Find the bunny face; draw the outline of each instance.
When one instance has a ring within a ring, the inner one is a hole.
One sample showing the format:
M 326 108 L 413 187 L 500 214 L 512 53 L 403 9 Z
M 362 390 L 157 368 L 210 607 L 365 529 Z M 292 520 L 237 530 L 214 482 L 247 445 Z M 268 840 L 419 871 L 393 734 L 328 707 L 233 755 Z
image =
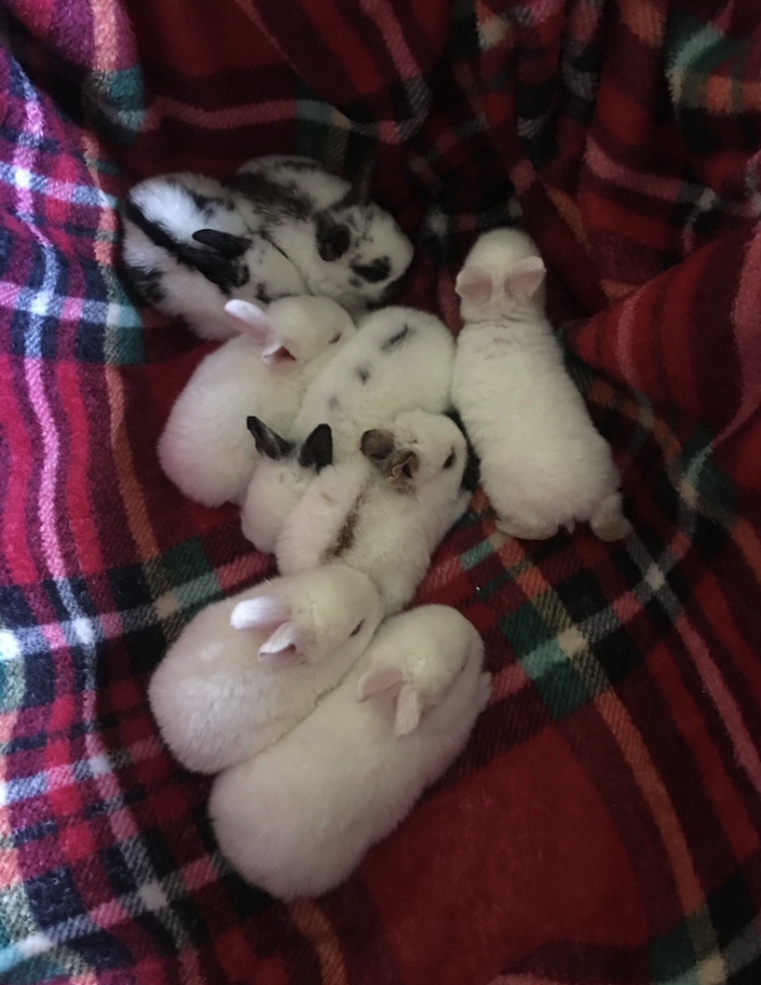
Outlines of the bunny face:
M 305 295 L 282 298 L 272 303 L 266 311 L 254 304 L 239 299 L 227 302 L 225 310 L 234 328 L 242 334 L 247 335 L 262 346 L 262 361 L 272 369 L 297 363 L 306 364 L 328 349 L 336 351 L 357 331 L 347 311 L 328 298 Z
M 365 650 L 382 618 L 384 609 L 379 593 L 367 576 L 341 564 L 315 570 L 310 570 L 276 580 L 269 585 L 267 593 L 238 603 L 230 614 L 231 627 L 238 630 L 264 632 L 265 638 L 258 647 L 258 659 L 260 663 L 276 668 L 295 664 L 317 665 L 328 658 L 342 660 L 346 657 L 355 659 Z
M 391 486 L 401 492 L 413 492 L 438 479 L 455 491 L 459 489 L 468 458 L 466 440 L 462 432 L 449 417 L 419 410 L 400 413 L 389 427 L 367 431 L 362 436 L 361 451 L 381 472 Z
M 464 322 L 479 322 L 501 319 L 522 320 L 542 315 L 544 308 L 544 296 L 543 283 L 546 271 L 537 247 L 527 235 L 516 229 L 495 229 L 481 236 L 473 247 L 456 279 L 455 289 L 461 300 L 461 315 Z
M 416 728 L 425 712 L 441 703 L 470 663 L 474 662 L 480 667 L 483 661 L 483 643 L 477 631 L 457 610 L 447 606 L 432 605 L 415 608 L 386 622 L 374 639 L 366 661 L 369 665 L 357 682 L 356 696 L 358 701 L 364 701 L 376 694 L 390 691 L 397 695 L 395 730 L 397 736 L 407 734 Z
M 315 240 L 316 254 L 314 261 L 317 281 L 324 277 L 331 285 L 331 295 L 349 305 L 356 305 L 357 298 L 367 307 L 379 306 L 389 302 L 399 288 L 412 260 L 413 247 L 392 217 L 373 204 L 347 204 L 345 200 L 317 214 L 315 226 Z
M 309 572 L 304 572 L 306 587 L 301 586 L 293 601 L 294 617 L 302 627 L 305 641 L 302 652 L 306 663 L 315 664 L 340 651 L 349 651 L 358 657 L 367 647 L 384 615 L 384 607 L 380 594 L 370 579 L 352 568 L 336 565 L 326 567 L 321 577 Z

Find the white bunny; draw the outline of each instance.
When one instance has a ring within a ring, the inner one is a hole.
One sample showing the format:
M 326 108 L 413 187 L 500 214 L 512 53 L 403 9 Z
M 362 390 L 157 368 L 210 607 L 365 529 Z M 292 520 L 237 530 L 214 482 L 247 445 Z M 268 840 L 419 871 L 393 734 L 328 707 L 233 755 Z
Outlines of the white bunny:
M 410 811 L 425 788 L 441 775 L 465 746 L 476 719 L 488 701 L 491 689 L 490 675 L 483 672 L 483 644 L 476 630 L 456 610 L 435 606 L 416 609 L 388 621 L 344 681 L 320 700 L 315 710 L 289 734 L 257 756 L 222 773 L 214 783 L 210 804 L 211 821 L 221 850 L 243 877 L 283 900 L 320 895 L 338 885 L 352 873 L 370 847 L 391 832 Z
M 523 233 L 514 229 L 498 229 L 479 237 L 456 280 L 464 326 L 458 337 L 451 395 L 481 461 L 481 481 L 497 515 L 496 526 L 514 537 L 541 539 L 552 537 L 561 525 L 573 530 L 574 523 L 588 521 L 594 533 L 604 541 L 626 537 L 632 526 L 622 513 L 620 479 L 608 445 L 595 428 L 580 393 L 565 370 L 561 351 L 544 312 L 543 282 L 546 271 L 535 244 Z
M 273 554 L 285 518 L 301 499 L 315 476 L 326 466 L 332 464 L 332 442 L 330 425 L 318 424 L 302 443 L 297 444 L 284 438 L 259 419 L 252 415 L 247 422 L 259 455 L 251 480 L 246 491 L 241 510 L 241 527 L 243 535 L 260 551 Z
M 301 408 L 293 424 L 291 436 L 298 440 L 303 439 L 317 423 L 328 423 L 332 429 L 334 458 L 338 462 L 357 451 L 362 434 L 401 412 L 418 408 L 434 413 L 442 413 L 449 408 L 455 346 L 454 340 L 445 325 L 434 315 L 412 308 L 392 306 L 365 316 L 359 323 L 359 330 L 334 360 L 317 375 L 305 393 Z
M 296 296 L 274 301 L 266 312 L 257 306 L 240 300 L 228 302 L 224 310 L 241 333 L 202 360 L 174 405 L 158 444 L 158 456 L 164 472 L 187 496 L 212 508 L 226 501 L 240 502 L 246 491 L 259 456 L 246 424 L 248 416 L 264 417 L 275 430 L 288 432 L 298 411 L 307 385 L 356 331 L 350 315 L 334 301 L 322 297 Z
M 261 236 L 251 235 L 231 191 L 213 179 L 190 173 L 177 173 L 150 178 L 133 187 L 122 205 L 123 235 L 122 249 L 126 275 L 143 299 L 167 314 L 182 316 L 199 337 L 210 339 L 228 339 L 237 332 L 223 311 L 226 301 L 238 299 L 265 304 L 282 296 L 311 293 L 298 269 L 273 243 Z
M 324 468 L 308 486 L 300 501 L 285 518 L 275 549 L 278 568 L 284 575 L 330 563 L 345 564 L 367 574 L 379 588 L 388 614 L 398 612 L 410 601 L 429 566 L 434 551 L 453 524 L 463 515 L 471 495 L 461 485 L 467 458 L 466 438 L 449 417 L 417 410 L 400 413 L 387 428 L 367 430 L 361 440 L 362 453 L 336 465 Z
M 249 757 L 279 738 L 310 713 L 320 694 L 337 685 L 369 643 L 383 615 L 383 605 L 371 581 L 353 569 L 338 565 L 266 582 L 202 609 L 183 630 L 154 673 L 149 688 L 150 705 L 165 741 L 183 767 L 210 774 Z
M 357 315 L 367 307 L 386 304 L 399 289 L 413 258 L 413 246 L 391 216 L 369 199 L 372 163 L 362 169 L 353 184 L 327 171 L 315 160 L 299 156 L 271 155 L 249 161 L 226 184 L 234 193 L 248 227 L 271 241 L 295 264 L 307 283 L 309 292 L 331 297 Z
M 360 323 L 359 330 L 329 365 L 325 366 L 308 387 L 289 436 L 298 443 L 304 440 L 320 422 L 331 426 L 334 462 L 341 462 L 358 450 L 363 433 L 391 419 L 397 413 L 418 408 L 437 414 L 448 409 L 455 347 L 451 334 L 439 319 L 422 311 L 401 307 L 389 307 L 365 317 Z M 246 495 L 243 511 L 243 533 L 261 550 L 272 551 L 286 515 L 302 495 L 313 475 L 300 467 L 297 455 L 289 454 L 267 464 L 265 456 L 261 458 Z

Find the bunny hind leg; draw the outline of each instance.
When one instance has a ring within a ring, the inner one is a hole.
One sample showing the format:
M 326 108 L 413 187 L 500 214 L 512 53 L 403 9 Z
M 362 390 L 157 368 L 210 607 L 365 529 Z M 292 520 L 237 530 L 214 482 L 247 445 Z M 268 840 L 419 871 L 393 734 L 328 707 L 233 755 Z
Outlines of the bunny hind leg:
M 553 537 L 558 531 L 558 523 L 519 521 L 497 515 L 495 524 L 498 530 L 515 538 L 530 540 L 544 540 Z
M 629 535 L 633 531 L 632 523 L 623 515 L 621 495 L 618 491 L 605 497 L 592 514 L 589 520 L 589 524 L 594 534 L 602 541 L 609 542 L 620 540 Z

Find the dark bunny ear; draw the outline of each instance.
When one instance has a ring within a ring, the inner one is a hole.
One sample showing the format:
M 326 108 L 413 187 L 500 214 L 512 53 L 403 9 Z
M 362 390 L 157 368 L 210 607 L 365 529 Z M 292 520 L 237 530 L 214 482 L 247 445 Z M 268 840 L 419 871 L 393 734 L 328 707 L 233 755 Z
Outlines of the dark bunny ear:
M 361 438 L 360 447 L 361 453 L 376 464 L 381 465 L 387 460 L 394 450 L 394 437 L 391 431 L 380 429 L 372 429 L 364 432 Z
M 217 285 L 223 293 L 229 296 L 234 288 L 243 287 L 250 279 L 250 273 L 246 263 L 239 258 L 229 259 L 212 250 L 180 244 L 178 259 L 191 268 L 196 269 L 211 282 Z
M 258 418 L 254 416 L 248 416 L 246 421 L 247 427 L 253 436 L 259 453 L 273 460 L 279 460 L 285 458 L 292 452 L 294 445 L 275 432 L 271 428 Z
M 212 249 L 226 259 L 234 259 L 242 256 L 251 245 L 250 239 L 214 229 L 201 229 L 192 234 L 193 239 Z
M 312 431 L 303 444 L 299 452 L 298 459 L 299 464 L 305 468 L 313 468 L 317 473 L 326 466 L 332 464 L 333 457 L 332 434 L 330 426 L 326 423 L 321 423 Z
M 347 206 L 356 205 L 367 205 L 370 200 L 370 192 L 372 184 L 372 180 L 375 164 L 374 158 L 370 157 L 365 161 L 353 182 L 351 187 L 342 200 L 342 204 Z

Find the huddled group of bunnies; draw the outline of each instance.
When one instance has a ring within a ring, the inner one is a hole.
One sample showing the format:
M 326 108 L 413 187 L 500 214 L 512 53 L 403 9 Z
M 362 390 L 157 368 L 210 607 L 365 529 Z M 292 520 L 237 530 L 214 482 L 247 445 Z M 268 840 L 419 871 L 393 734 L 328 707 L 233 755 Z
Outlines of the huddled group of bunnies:
M 563 363 L 561 351 L 544 313 L 544 265 L 534 242 L 515 228 L 494 230 L 479 237 L 455 281 L 464 325 L 456 341 L 437 316 L 412 308 L 389 305 L 413 262 L 413 247 L 393 218 L 370 199 L 368 168 L 351 185 L 308 158 L 276 155 L 253 160 L 225 182 L 184 172 L 147 179 L 132 189 L 123 206 L 125 269 L 144 299 L 222 345 L 202 360 L 174 405 L 157 446 L 162 470 L 186 496 L 204 505 L 239 504 L 243 534 L 258 549 L 275 555 L 280 576 L 204 608 L 190 621 L 152 675 L 150 705 L 167 745 L 186 769 L 216 775 L 209 811 L 221 850 L 243 876 L 282 900 L 319 894 L 344 881 L 373 844 L 390 832 L 461 751 L 492 690 L 481 637 L 457 609 L 437 604 L 405 610 L 425 575 L 436 547 L 468 508 L 476 462 L 499 529 L 512 536 L 541 540 L 583 521 L 604 541 L 628 535 L 615 465 Z

